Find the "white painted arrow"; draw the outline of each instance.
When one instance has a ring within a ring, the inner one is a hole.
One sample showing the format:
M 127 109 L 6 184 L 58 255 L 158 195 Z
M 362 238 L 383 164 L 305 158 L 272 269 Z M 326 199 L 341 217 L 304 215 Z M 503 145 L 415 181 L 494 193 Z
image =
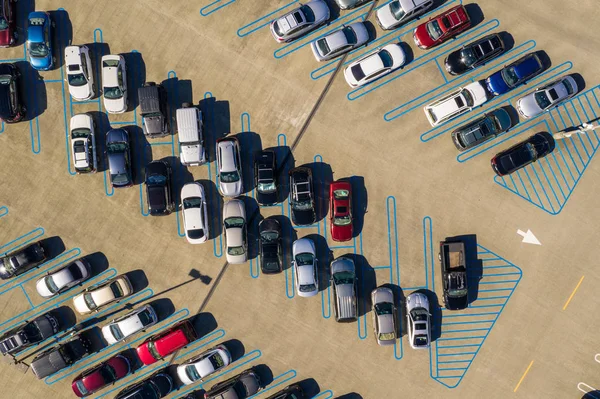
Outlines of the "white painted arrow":
M 518 229 L 517 234 L 521 235 L 523 238 L 522 242 L 525 243 L 538 245 L 542 245 L 541 243 L 529 229 L 528 228 L 527 232 L 523 232 L 522 230 Z

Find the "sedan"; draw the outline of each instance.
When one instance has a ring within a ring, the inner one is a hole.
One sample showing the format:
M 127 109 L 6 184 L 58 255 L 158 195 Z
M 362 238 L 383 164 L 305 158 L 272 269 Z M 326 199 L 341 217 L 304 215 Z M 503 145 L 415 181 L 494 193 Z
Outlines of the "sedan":
M 406 301 L 407 325 L 409 343 L 413 349 L 425 349 L 430 346 L 431 336 L 431 328 L 428 298 L 422 293 L 415 292 L 407 296 Z
M 174 204 L 172 196 L 172 169 L 168 162 L 160 160 L 148 164 L 145 169 L 145 177 L 146 197 L 148 209 L 151 216 L 162 216 L 170 214 L 174 208 Z
M 201 183 L 195 182 L 184 184 L 181 191 L 181 206 L 183 217 L 185 232 L 187 241 L 191 244 L 200 244 L 206 242 L 209 237 L 209 223 L 206 196 L 204 188 Z
M 293 242 L 292 256 L 293 258 L 292 263 L 295 273 L 297 294 L 302 297 L 309 297 L 317 295 L 319 283 L 318 280 L 318 262 L 316 256 L 316 249 L 313 241 L 308 238 L 303 238 Z
M 347 83 L 352 87 L 356 87 L 364 85 L 374 81 L 386 75 L 403 66 L 406 61 L 406 55 L 400 44 L 396 43 L 392 43 L 387 45 L 368 54 L 364 57 L 352 63 L 345 69 L 344 74 Z
M 95 94 L 94 76 L 92 63 L 91 61 L 89 48 L 84 45 L 78 46 L 74 45 L 65 47 L 65 65 L 67 73 L 67 81 L 70 95 L 74 100 L 81 101 L 91 99 Z
M 113 320 L 108 324 L 102 327 L 102 335 L 109 345 L 125 340 L 135 333 L 142 331 L 158 322 L 158 318 L 155 311 L 151 305 L 145 305 L 123 316 Z
M 558 105 L 564 101 L 574 96 L 579 90 L 576 82 L 572 76 L 563 76 L 557 80 L 537 89 L 533 92 L 521 97 L 517 102 L 517 109 L 520 115 L 527 119 L 538 115 Z
M 486 141 L 491 139 L 502 133 L 508 131 L 512 125 L 511 115 L 502 107 L 492 111 L 462 127 L 452 132 L 451 136 L 454 144 L 459 151 L 464 151 L 479 145 Z
M 104 99 L 104 106 L 107 112 L 113 114 L 122 113 L 126 111 L 128 106 L 127 83 L 127 77 L 125 60 L 123 56 L 119 55 L 106 55 L 101 58 L 102 66 L 102 80 Z
M 90 395 L 123 378 L 129 374 L 131 370 L 129 359 L 122 355 L 117 355 L 87 370 L 75 377 L 72 383 L 72 389 L 76 396 L 83 397 Z
M 271 274 L 281 272 L 283 264 L 282 235 L 280 223 L 275 219 L 270 217 L 261 221 L 259 225 L 259 245 L 260 263 L 262 272 L 266 274 Z
M 36 282 L 36 289 L 38 294 L 44 298 L 48 298 L 60 294 L 77 285 L 82 283 L 90 277 L 90 273 L 91 267 L 87 259 L 81 258 L 61 268 L 50 273 Z
M 133 289 L 129 280 L 125 275 L 120 275 L 106 282 L 93 286 L 87 288 L 80 294 L 73 298 L 73 303 L 75 308 L 79 314 L 87 314 L 96 311 L 105 306 L 129 296 L 133 293 Z
M 0 47 L 8 47 L 14 45 L 18 37 L 16 22 L 16 0 L 1 0 L 0 11 Z
M 434 6 L 434 0 L 392 0 L 384 4 L 376 9 L 376 17 L 378 25 L 385 30 L 393 29 L 400 26 L 426 12 Z
M 166 371 L 166 369 L 162 369 L 149 377 L 135 384 L 129 386 L 117 394 L 113 399 L 160 399 L 168 395 L 173 390 L 174 386 L 172 378 Z
M 26 107 L 23 100 L 24 98 L 20 88 L 20 83 L 22 80 L 21 73 L 15 64 L 5 62 L 7 63 L 0 63 L 0 121 L 7 123 L 15 123 L 21 121 L 26 115 Z
M 26 49 L 27 49 L 28 60 L 32 67 L 37 70 L 46 71 L 53 68 L 55 59 L 53 55 L 52 40 L 52 28 L 54 25 L 48 12 L 36 11 L 30 13 L 28 17 Z
M 471 27 L 471 22 L 468 13 L 463 5 L 458 5 L 432 18 L 427 22 L 416 27 L 413 33 L 413 37 L 416 45 L 422 49 L 429 49 L 442 43 Z
M 363 22 L 356 22 L 333 32 L 312 42 L 311 47 L 314 55 L 317 61 L 326 61 L 334 58 L 357 48 L 366 43 L 369 39 L 369 33 Z
M 223 209 L 223 228 L 226 239 L 226 257 L 228 262 L 232 264 L 237 264 L 247 262 L 247 238 L 246 215 L 245 206 L 242 200 L 234 199 L 225 203 Z
M 108 164 L 108 168 L 110 172 L 110 180 L 113 188 L 121 188 L 133 186 L 133 177 L 131 165 L 131 151 L 128 132 L 122 128 L 108 130 L 106 137 L 106 150 L 105 152 Z
M 331 236 L 334 241 L 347 241 L 351 239 L 353 235 L 352 216 L 352 196 L 351 183 L 344 181 L 338 181 L 330 184 L 330 218 Z
M 234 137 L 228 137 L 217 140 L 217 171 L 219 179 L 218 187 L 220 192 L 223 196 L 234 197 L 243 194 L 243 185 L 241 159 L 239 141 Z
M 537 133 L 526 140 L 515 145 L 497 154 L 491 161 L 492 168 L 498 176 L 503 176 L 514 172 L 526 166 L 551 153 L 555 147 L 555 143 L 551 135 L 544 133 Z
M 137 347 L 136 351 L 139 358 L 144 365 L 151 365 L 184 347 L 198 338 L 197 333 L 189 320 L 185 320 L 164 331 L 151 337 Z
M 177 367 L 177 375 L 183 384 L 188 385 L 192 384 L 228 366 L 232 361 L 231 355 L 225 345 L 218 345 L 188 360 Z
M 530 53 L 508 65 L 488 77 L 485 81 L 486 86 L 489 92 L 496 96 L 506 93 L 543 72 L 544 67 L 538 55 L 534 53 Z
M 373 323 L 375 336 L 379 345 L 391 345 L 395 344 L 397 336 L 397 327 L 396 317 L 397 311 L 394 302 L 394 295 L 392 289 L 385 287 L 379 287 L 372 291 L 371 296 Z
M 0 258 L 0 279 L 5 280 L 20 275 L 33 268 L 38 266 L 47 260 L 44 249 L 39 241 L 20 249 L 11 252 Z
M 452 52 L 445 58 L 445 69 L 452 75 L 460 75 L 486 63 L 504 53 L 505 47 L 503 42 L 499 34 L 490 34 L 474 42 L 467 44 L 460 49 Z
M 270 29 L 273 36 L 278 42 L 288 42 L 305 34 L 317 28 L 326 22 L 330 17 L 330 10 L 325 0 L 313 0 L 306 3 L 271 22 Z
M 95 136 L 95 124 L 90 114 L 84 113 L 75 115 L 71 118 L 70 123 L 71 153 L 76 173 L 95 173 L 98 165 Z
M 335 1 L 339 7 L 343 10 L 355 8 L 371 0 L 335 0 Z
M 275 152 L 271 150 L 263 150 L 255 157 L 254 164 L 254 173 L 257 196 L 257 201 L 260 205 L 267 206 L 275 205 L 278 201 L 277 174 L 277 164 Z

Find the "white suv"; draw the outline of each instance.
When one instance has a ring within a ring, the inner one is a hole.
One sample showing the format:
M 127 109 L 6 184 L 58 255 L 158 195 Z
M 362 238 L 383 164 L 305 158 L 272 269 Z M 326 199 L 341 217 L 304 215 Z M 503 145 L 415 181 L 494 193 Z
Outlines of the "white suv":
M 432 126 L 437 126 L 461 115 L 485 103 L 488 99 L 487 92 L 484 86 L 481 82 L 473 82 L 463 88 L 460 88 L 449 94 L 424 107 L 425 115 Z
M 95 125 L 91 116 L 86 113 L 74 115 L 71 119 L 70 124 L 71 152 L 76 173 L 92 173 L 97 171 L 97 155 L 95 137 Z
M 65 63 L 67 74 L 67 80 L 70 94 L 74 100 L 82 101 L 90 99 L 95 96 L 95 87 L 94 82 L 93 69 L 88 47 L 84 45 L 78 46 L 74 45 L 65 47 Z
M 158 322 L 158 318 L 154 310 L 151 305 L 144 305 L 144 306 L 133 311 L 119 318 L 115 319 L 101 329 L 103 337 L 107 342 L 110 345 L 124 340 L 136 333 L 142 331 Z

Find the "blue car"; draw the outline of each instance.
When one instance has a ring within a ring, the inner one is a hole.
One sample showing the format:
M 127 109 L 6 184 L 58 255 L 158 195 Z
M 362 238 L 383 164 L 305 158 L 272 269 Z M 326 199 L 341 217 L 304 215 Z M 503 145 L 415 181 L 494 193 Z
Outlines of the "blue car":
M 545 69 L 538 55 L 534 53 L 530 53 L 491 75 L 485 80 L 486 86 L 489 92 L 496 96 L 504 94 L 541 73 Z
M 53 23 L 48 13 L 37 11 L 30 13 L 28 17 L 27 40 L 26 44 L 29 61 L 32 67 L 37 70 L 50 70 L 54 64 L 54 60 L 52 48 L 52 29 Z

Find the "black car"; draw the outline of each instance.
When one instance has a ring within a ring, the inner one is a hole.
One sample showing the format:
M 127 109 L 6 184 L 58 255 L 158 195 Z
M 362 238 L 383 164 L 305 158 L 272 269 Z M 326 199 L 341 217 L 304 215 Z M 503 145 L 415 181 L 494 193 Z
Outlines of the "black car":
M 555 142 L 551 135 L 547 133 L 537 133 L 526 140 L 515 145 L 497 154 L 492 158 L 491 163 L 492 167 L 498 176 L 502 176 L 513 173 L 519 169 L 524 167 L 551 153 L 555 147 Z
M 253 396 L 262 389 L 260 379 L 254 370 L 251 368 L 235 376 L 221 382 L 215 385 L 204 394 L 205 399 L 228 399 L 232 398 L 243 399 Z
M 265 399 L 308 399 L 308 397 L 302 389 L 299 384 L 293 384 L 278 392 Z
M 47 260 L 43 246 L 38 241 L 25 247 L 7 254 L 5 257 L 0 258 L 0 279 L 8 279 L 19 275 L 41 264 Z
M 278 195 L 277 188 L 277 165 L 275 152 L 271 150 L 264 150 L 257 155 L 254 162 L 254 173 L 257 196 L 257 200 L 260 205 L 269 206 L 276 204 Z
M 133 175 L 131 165 L 131 150 L 128 132 L 122 128 L 108 130 L 106 137 L 106 147 L 105 152 L 110 173 L 110 180 L 113 188 L 121 188 L 133 186 Z
M 23 99 L 20 90 L 20 80 L 21 74 L 16 66 L 10 63 L 0 63 L 0 119 L 7 123 L 12 123 L 21 121 L 25 116 L 26 112 L 26 108 L 23 104 Z
M 451 137 L 456 147 L 459 151 L 463 151 L 481 144 L 486 141 L 493 138 L 502 133 L 506 132 L 512 125 L 512 120 L 509 113 L 502 107 L 491 112 L 452 132 Z
M 87 337 L 80 335 L 71 339 L 66 342 L 51 348 L 37 355 L 32 361 L 30 367 L 38 379 L 44 378 L 70 366 L 91 353 L 91 343 Z
M 291 207 L 291 212 L 292 222 L 296 225 L 312 225 L 316 220 L 316 216 L 313 190 L 312 171 L 306 167 L 296 167 L 289 172 L 290 178 L 290 196 L 289 200 Z
M 464 46 L 460 49 L 450 53 L 445 60 L 445 67 L 448 72 L 453 75 L 459 75 L 484 64 L 488 61 L 501 55 L 505 50 L 504 43 L 498 34 L 491 34 Z
M 165 369 L 162 369 L 139 383 L 132 385 L 118 393 L 115 397 L 115 399 L 159 399 L 164 397 L 170 393 L 173 389 L 173 379 L 167 374 Z
M 141 113 L 143 132 L 147 137 L 152 138 L 162 137 L 169 134 L 168 102 L 166 89 L 161 84 L 157 84 L 153 82 L 146 82 L 142 87 L 138 88 L 139 109 Z
M 171 167 L 168 162 L 160 160 L 154 161 L 148 164 L 145 169 L 145 177 L 146 195 L 147 203 L 150 215 L 157 216 L 167 215 L 171 213 L 174 207 L 174 204 L 172 196 L 171 181 L 172 172 Z
M 37 317 L 33 320 L 25 323 L 3 334 L 0 338 L 0 353 L 3 355 L 17 353 L 33 345 L 37 344 L 59 332 L 59 322 L 55 316 L 49 312 Z
M 278 221 L 272 218 L 268 218 L 261 221 L 259 225 L 259 243 L 260 263 L 262 272 L 266 274 L 272 274 L 282 271 L 283 259 L 281 226 Z

